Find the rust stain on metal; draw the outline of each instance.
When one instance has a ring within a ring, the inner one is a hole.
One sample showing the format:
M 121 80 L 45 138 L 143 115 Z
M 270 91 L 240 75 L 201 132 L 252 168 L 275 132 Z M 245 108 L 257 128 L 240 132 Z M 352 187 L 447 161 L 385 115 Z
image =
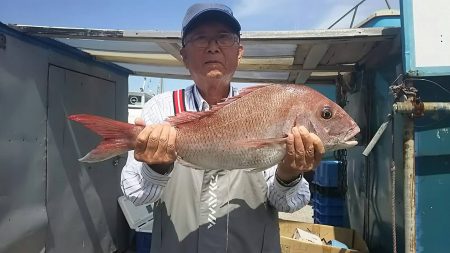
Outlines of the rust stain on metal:
M 404 142 L 404 157 L 405 189 L 404 193 L 405 205 L 405 252 L 411 253 L 416 252 L 416 206 L 415 195 L 416 197 L 415 188 L 415 168 L 414 145 L 414 119 L 409 117 L 405 117 Z
M 421 100 L 420 98 L 413 98 L 413 100 L 411 101 L 413 108 L 413 113 L 414 117 L 422 117 L 424 114 L 424 104 Z

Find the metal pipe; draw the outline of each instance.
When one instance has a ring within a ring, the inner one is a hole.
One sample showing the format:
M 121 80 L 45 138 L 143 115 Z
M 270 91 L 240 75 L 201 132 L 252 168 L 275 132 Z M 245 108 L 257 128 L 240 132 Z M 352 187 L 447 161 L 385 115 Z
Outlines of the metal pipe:
M 405 222 L 405 252 L 410 253 L 416 253 L 416 211 L 415 158 L 414 129 L 414 117 L 418 117 L 422 116 L 426 113 L 439 112 L 450 112 L 450 102 L 422 102 L 414 96 L 403 102 L 398 102 L 393 105 L 393 111 L 396 113 L 404 113 L 405 124 L 404 128 L 403 145 L 404 177 L 404 200 Z M 391 119 L 388 116 L 388 120 L 382 124 L 371 142 L 365 150 L 363 154 L 367 156 L 386 128 Z
M 336 21 L 330 26 L 327 28 L 330 29 L 344 18 L 352 11 L 357 8 L 360 6 L 358 5 L 360 5 L 366 1 L 367 0 L 363 0 L 361 1 L 352 8 Z
M 405 114 L 404 139 L 403 146 L 404 152 L 403 156 L 404 164 L 404 198 L 405 220 L 405 252 L 412 253 L 416 253 L 416 207 L 415 162 L 414 126 L 414 117 L 421 116 L 426 113 L 435 112 L 450 112 L 450 102 L 426 102 L 424 103 L 413 98 L 403 102 L 398 102 L 393 105 L 394 112 Z
M 414 134 L 414 119 L 406 115 L 405 114 L 404 141 L 403 143 L 404 151 L 403 157 L 404 161 L 404 198 L 405 220 L 405 252 L 412 253 L 416 253 L 416 207 L 415 174 Z
M 403 102 L 398 102 L 393 105 L 393 111 L 396 113 L 403 113 L 405 120 L 403 146 L 404 176 L 404 201 L 405 223 L 405 252 L 410 253 L 416 253 L 416 209 L 415 160 L 414 127 L 414 118 L 422 116 L 426 113 L 441 112 L 450 112 L 450 102 L 423 102 L 417 98 L 415 93 Z
M 393 105 L 393 108 L 395 112 L 404 113 L 412 113 L 416 110 L 423 110 L 423 112 L 450 112 L 450 102 L 427 102 L 416 104 L 414 102 L 408 101 L 404 101 L 406 102 L 398 102 Z M 421 104 L 423 104 L 423 109 L 417 107 Z
M 354 10 L 350 26 L 349 28 L 352 28 L 353 26 L 353 25 L 355 18 L 358 8 L 357 6 Z

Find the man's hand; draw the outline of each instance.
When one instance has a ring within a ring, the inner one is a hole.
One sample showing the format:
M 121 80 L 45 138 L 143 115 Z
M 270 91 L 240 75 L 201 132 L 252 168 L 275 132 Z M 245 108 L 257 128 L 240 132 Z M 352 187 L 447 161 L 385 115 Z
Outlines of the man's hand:
M 134 153 L 135 159 L 138 161 L 144 162 L 150 165 L 155 165 L 155 167 L 170 167 L 177 158 L 175 150 L 176 131 L 174 127 L 167 123 L 157 124 L 145 126 L 145 122 L 140 118 L 136 118 L 135 123 L 137 125 L 141 125 L 145 127 L 138 136 L 136 142 Z M 165 171 L 156 171 L 160 173 Z
M 277 172 L 277 176 L 284 182 L 290 182 L 298 178 L 301 173 L 313 170 L 313 169 L 319 165 L 325 150 L 322 142 L 317 135 L 310 133 L 304 126 L 294 126 L 292 131 L 288 136 L 286 147 L 286 154 L 282 162 L 278 165 Z

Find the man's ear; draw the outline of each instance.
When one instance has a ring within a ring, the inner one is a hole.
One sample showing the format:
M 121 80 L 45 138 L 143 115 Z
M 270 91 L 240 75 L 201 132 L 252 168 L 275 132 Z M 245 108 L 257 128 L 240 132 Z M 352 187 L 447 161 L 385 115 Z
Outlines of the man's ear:
M 243 56 L 244 52 L 244 46 L 243 48 L 242 44 L 240 44 L 238 50 L 238 62 L 239 64 Z

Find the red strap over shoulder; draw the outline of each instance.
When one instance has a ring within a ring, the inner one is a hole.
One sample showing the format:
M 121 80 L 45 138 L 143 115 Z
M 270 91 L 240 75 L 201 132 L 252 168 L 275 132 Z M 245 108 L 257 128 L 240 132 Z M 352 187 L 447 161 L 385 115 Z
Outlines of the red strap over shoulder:
M 185 100 L 185 91 L 184 89 L 180 89 L 180 90 L 173 91 L 173 104 L 174 108 L 175 116 L 182 112 L 184 112 L 186 111 Z

